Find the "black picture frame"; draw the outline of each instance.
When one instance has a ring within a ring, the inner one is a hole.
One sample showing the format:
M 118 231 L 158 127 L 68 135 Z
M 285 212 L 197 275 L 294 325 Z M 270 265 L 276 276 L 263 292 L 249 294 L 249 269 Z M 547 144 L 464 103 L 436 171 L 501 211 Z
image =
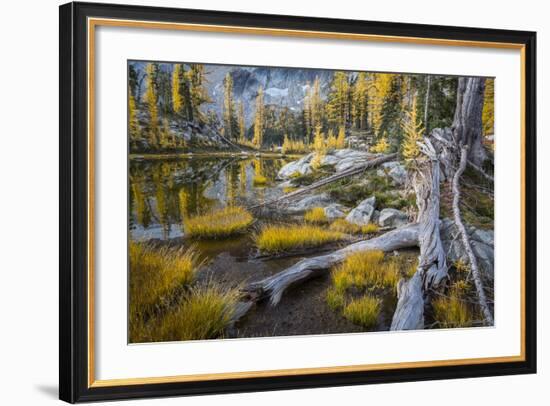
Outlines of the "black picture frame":
M 412 381 L 536 373 L 536 36 L 535 32 L 365 21 L 240 13 L 76 2 L 60 6 L 60 32 L 59 36 L 60 62 L 60 109 L 59 113 L 60 133 L 60 253 L 59 299 L 60 333 L 59 351 L 60 355 L 59 396 L 63 401 L 75 402 L 169 396 L 243 392 Z M 227 379 L 191 382 L 156 383 L 93 387 L 88 384 L 88 280 L 86 276 L 88 263 L 87 240 L 88 236 L 87 147 L 87 17 L 96 17 L 153 21 L 316 31 L 420 38 L 519 44 L 524 46 L 525 58 L 525 100 L 524 113 L 525 149 L 524 221 L 525 233 L 525 253 L 524 257 L 525 277 L 524 360 L 515 362 L 408 368 L 359 372 L 316 373 L 304 375 Z

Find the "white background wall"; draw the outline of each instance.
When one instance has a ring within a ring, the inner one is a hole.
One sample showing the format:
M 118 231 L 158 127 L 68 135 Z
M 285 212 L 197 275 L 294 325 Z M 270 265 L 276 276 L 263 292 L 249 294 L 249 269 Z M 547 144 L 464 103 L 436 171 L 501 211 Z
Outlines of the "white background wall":
M 3 2 L 0 17 L 0 264 L 0 403 L 8 405 L 39 405 L 57 403 L 58 351 L 58 109 L 58 1 L 50 0 L 34 1 Z M 442 1 L 404 0 L 368 2 L 355 0 L 321 1 L 184 0 L 136 1 L 126 0 L 121 3 L 299 15 L 511 29 L 533 30 L 538 32 L 538 171 L 539 239 L 538 243 L 539 341 L 539 371 L 537 375 L 334 388 L 156 400 L 132 401 L 123 404 L 164 404 L 213 405 L 330 404 L 359 403 L 363 404 L 460 405 L 496 404 L 500 406 L 523 404 L 544 405 L 550 397 L 550 360 L 544 344 L 549 339 L 547 326 L 543 323 L 549 302 L 543 295 L 550 287 L 544 271 L 548 256 L 543 252 L 550 223 L 543 209 L 549 193 L 545 174 L 549 169 L 550 143 L 545 136 L 550 126 L 543 115 L 550 107 L 546 97 L 550 92 L 547 74 L 549 65 L 548 39 L 550 35 L 549 11 L 541 0 L 505 1 L 463 0 L 446 4 Z

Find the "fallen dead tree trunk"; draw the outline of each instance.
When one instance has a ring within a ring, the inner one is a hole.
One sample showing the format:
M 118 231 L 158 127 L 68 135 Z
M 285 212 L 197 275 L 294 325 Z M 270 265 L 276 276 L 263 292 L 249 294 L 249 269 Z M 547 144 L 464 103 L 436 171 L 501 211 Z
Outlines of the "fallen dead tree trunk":
M 468 255 L 477 271 L 477 262 L 470 245 L 465 228 L 461 220 L 458 204 L 460 196 L 458 181 L 468 162 L 479 171 L 487 156 L 482 144 L 481 127 L 481 117 L 485 79 L 460 77 L 458 82 L 457 103 L 452 128 L 432 131 L 432 137 L 439 145 L 435 148 L 429 138 L 418 144 L 427 159 L 413 161 L 413 179 L 419 211 L 419 243 L 420 249 L 419 266 L 414 276 L 408 281 L 400 281 L 398 288 L 398 305 L 392 321 L 391 330 L 424 328 L 424 306 L 429 297 L 430 290 L 436 290 L 447 276 L 446 255 L 440 238 L 439 225 L 440 162 L 443 166 L 446 176 L 453 179 L 453 209 L 455 216 L 455 222 L 460 231 Z M 455 171 L 456 162 L 460 160 L 459 171 Z M 482 286 L 479 276 L 475 287 Z M 478 294 L 481 300 L 485 294 Z M 461 147 L 468 144 L 469 149 Z
M 275 199 L 249 207 L 251 210 L 280 203 L 281 202 L 294 199 L 321 187 L 342 179 L 351 176 L 358 174 L 366 170 L 377 166 L 383 163 L 391 161 L 397 157 L 397 153 L 381 156 L 368 161 L 363 165 L 349 169 L 320 180 L 306 187 L 304 187 Z
M 392 320 L 390 330 L 407 330 L 424 328 L 424 306 L 426 295 L 429 290 L 438 286 L 447 277 L 446 256 L 441 240 L 439 226 L 440 180 L 440 168 L 438 154 L 428 138 L 421 146 L 423 154 L 429 159 L 417 163 L 412 176 L 419 212 L 418 217 L 419 229 L 418 233 L 420 252 L 418 269 L 409 281 L 402 280 L 398 283 L 398 304 Z
M 333 266 L 344 260 L 350 253 L 369 250 L 380 250 L 385 252 L 417 246 L 419 229 L 418 224 L 412 224 L 394 230 L 374 238 L 354 243 L 332 253 L 311 258 L 304 259 L 282 272 L 257 282 L 252 283 L 244 288 L 242 290 L 247 299 L 252 302 L 268 299 L 271 305 L 277 305 L 283 294 L 289 287 L 297 285 L 309 279 L 322 275 Z

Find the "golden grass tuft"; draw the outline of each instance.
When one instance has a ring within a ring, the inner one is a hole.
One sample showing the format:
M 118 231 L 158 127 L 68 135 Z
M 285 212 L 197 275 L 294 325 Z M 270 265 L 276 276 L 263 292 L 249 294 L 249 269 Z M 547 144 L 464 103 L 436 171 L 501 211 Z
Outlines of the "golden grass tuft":
M 325 224 L 329 221 L 325 214 L 324 208 L 320 207 L 314 207 L 305 213 L 304 218 L 304 219 L 307 223 L 316 224 Z
M 131 342 L 145 341 L 149 334 L 145 320 L 157 312 L 159 307 L 166 306 L 177 293 L 179 289 L 189 285 L 194 281 L 196 273 L 201 265 L 198 255 L 193 247 L 186 249 L 157 248 L 145 243 L 130 242 L 129 249 L 130 270 L 129 297 L 129 332 Z
M 384 261 L 384 253 L 381 251 L 362 251 L 350 255 L 332 272 L 332 279 L 333 285 L 336 289 L 344 291 L 352 286 L 363 288 L 370 287 L 391 287 L 395 286 L 399 278 L 399 267 L 396 261 Z
M 192 288 L 177 309 L 167 314 L 159 320 L 156 333 L 161 341 L 177 341 L 207 339 L 220 337 L 231 322 L 239 299 L 239 289 L 223 289 L 216 285 L 211 285 Z
M 256 174 L 253 179 L 253 185 L 256 186 L 263 186 L 267 184 L 268 183 L 268 179 L 264 176 L 259 174 Z
M 380 300 L 368 295 L 364 295 L 362 298 L 353 300 L 344 307 L 343 314 L 344 317 L 353 323 L 369 328 L 373 327 L 376 325 L 381 306 Z
M 362 226 L 351 223 L 344 219 L 336 219 L 330 226 L 330 230 L 337 231 L 348 234 L 371 234 L 375 233 L 379 231 L 379 227 L 374 223 L 370 223 L 366 225 L 362 225 Z
M 333 310 L 341 310 L 345 305 L 345 297 L 344 292 L 334 287 L 327 289 L 326 297 L 326 301 L 328 306 Z
M 444 328 L 470 327 L 472 324 L 473 316 L 466 302 L 461 299 L 460 288 L 458 289 L 451 289 L 449 296 L 439 297 L 432 301 L 432 305 L 434 313 L 434 319 Z
M 460 274 L 464 275 L 469 273 L 470 271 L 470 267 L 461 259 L 458 260 L 453 263 L 455 264 L 453 264 L 458 274 Z
M 249 211 L 242 207 L 236 206 L 230 206 L 205 214 L 190 218 L 184 218 L 183 222 L 186 235 L 192 238 L 209 239 L 224 238 L 243 231 L 253 223 L 253 217 Z
M 343 233 L 327 230 L 317 226 L 309 225 L 297 225 L 283 226 L 271 225 L 263 228 L 255 238 L 257 246 L 261 251 L 271 253 L 281 252 L 293 249 L 321 246 L 327 243 L 339 241 L 346 237 Z
M 130 305 L 137 312 L 141 313 L 163 300 L 177 288 L 192 283 L 200 264 L 197 253 L 193 247 L 187 249 L 157 248 L 145 243 L 130 242 L 129 250 L 130 256 Z

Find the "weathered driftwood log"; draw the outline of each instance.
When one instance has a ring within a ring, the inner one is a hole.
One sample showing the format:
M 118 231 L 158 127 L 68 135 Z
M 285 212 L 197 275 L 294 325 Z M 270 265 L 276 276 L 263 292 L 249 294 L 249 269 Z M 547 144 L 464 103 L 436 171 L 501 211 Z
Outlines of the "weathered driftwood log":
M 369 250 L 380 250 L 385 252 L 417 246 L 418 242 L 418 224 L 411 224 L 386 233 L 378 237 L 354 243 L 332 253 L 311 258 L 304 259 L 287 269 L 272 276 L 257 282 L 252 283 L 243 289 L 243 293 L 248 297 L 249 301 L 254 302 L 268 298 L 271 305 L 277 305 L 283 294 L 289 287 L 294 286 L 314 277 L 323 275 L 329 269 L 333 266 L 344 260 L 350 253 Z
M 383 163 L 391 161 L 397 157 L 397 153 L 384 155 L 368 161 L 364 164 L 341 172 L 315 182 L 308 186 L 304 187 L 275 199 L 268 201 L 249 207 L 250 210 L 255 209 L 276 204 L 294 199 L 321 187 L 350 176 L 358 174 L 366 170 L 377 166 Z
M 424 304 L 427 292 L 431 289 L 438 287 L 447 276 L 446 255 L 441 241 L 439 228 L 440 176 L 439 156 L 429 139 L 421 144 L 422 151 L 428 159 L 416 162 L 412 174 L 412 183 L 415 189 L 417 205 L 419 210 L 418 219 L 419 229 L 418 233 L 420 252 L 418 269 L 409 281 L 400 281 L 398 288 L 398 304 L 392 320 L 390 330 L 400 330 L 419 329 L 424 327 Z
M 469 237 L 463 222 L 459 205 L 461 196 L 460 185 L 460 178 L 466 167 L 467 164 L 468 146 L 461 147 L 461 152 L 459 166 L 453 178 L 452 183 L 453 200 L 452 204 L 454 217 L 454 221 L 460 233 L 462 242 L 467 253 L 472 275 L 476 289 L 480 307 L 483 313 L 486 325 L 494 325 L 493 317 L 488 305 L 478 265 L 477 259 L 473 251 Z

